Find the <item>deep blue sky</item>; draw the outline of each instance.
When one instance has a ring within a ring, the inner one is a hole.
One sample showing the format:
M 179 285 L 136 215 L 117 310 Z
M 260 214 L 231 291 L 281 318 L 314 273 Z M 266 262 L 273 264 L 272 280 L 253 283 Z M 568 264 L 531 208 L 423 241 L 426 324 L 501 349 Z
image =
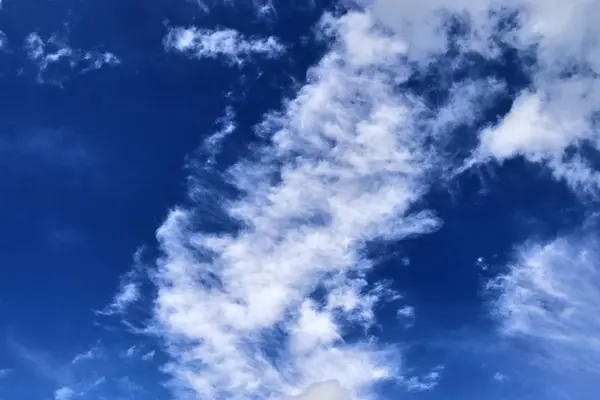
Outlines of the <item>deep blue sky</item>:
M 371 378 L 368 370 L 355 369 L 366 381 L 338 378 L 332 365 L 319 358 L 318 379 L 338 379 L 355 399 L 591 399 L 600 365 L 600 346 L 592 340 L 600 326 L 587 317 L 600 295 L 594 246 L 597 233 L 596 124 L 591 116 L 600 109 L 597 99 L 555 89 L 575 76 L 592 89 L 598 82 L 594 60 L 571 55 L 573 61 L 558 72 L 548 66 L 564 42 L 579 39 L 560 29 L 558 35 L 531 34 L 528 28 L 536 18 L 556 24 L 555 16 L 534 0 L 514 1 L 525 10 L 490 22 L 465 6 L 473 16 L 467 32 L 494 32 L 487 40 L 497 52 L 481 50 L 476 39 L 434 18 L 437 7 L 456 12 L 452 1 L 443 7 L 427 1 L 418 7 L 383 0 L 357 3 L 278 1 L 272 3 L 169 1 L 3 1 L 0 15 L 0 199 L 0 400 L 137 399 L 267 399 L 296 394 L 314 381 L 301 362 L 313 360 L 284 352 L 295 339 L 296 305 L 289 305 L 284 318 L 253 331 L 223 317 L 224 304 L 251 304 L 244 314 L 252 320 L 251 296 L 293 276 L 267 269 L 248 294 L 229 293 L 227 284 L 251 285 L 234 273 L 208 272 L 208 265 L 269 265 L 270 257 L 291 265 L 316 247 L 287 252 L 279 240 L 293 236 L 292 243 L 303 243 L 304 227 L 323 228 L 330 243 L 350 231 L 335 227 L 335 205 L 359 195 L 342 196 L 357 186 L 367 193 L 380 183 L 393 191 L 406 181 L 387 176 L 370 157 L 378 147 L 360 156 L 373 174 L 359 183 L 333 179 L 323 190 L 305 180 L 287 191 L 289 207 L 276 208 L 277 200 L 261 193 L 276 193 L 300 167 L 339 159 L 311 148 L 311 132 L 344 122 L 319 116 L 347 106 L 351 130 L 369 120 L 361 114 L 391 99 L 409 110 L 412 126 L 403 146 L 436 159 L 416 165 L 423 173 L 406 172 L 411 200 L 380 222 L 373 235 L 366 221 L 361 227 L 352 263 L 371 262 L 369 269 L 351 269 L 344 279 L 365 278 L 359 302 L 367 304 L 370 293 L 379 299 L 370 318 L 354 310 L 333 312 L 340 337 L 332 346 L 371 344 L 402 353 L 402 366 L 386 379 Z M 226 377 L 204 345 L 231 328 L 243 354 L 263 354 L 286 383 L 266 378 L 258 389 L 230 389 L 226 383 L 245 381 L 233 372 Z M 197 36 L 229 30 L 251 50 L 210 51 L 167 37 L 176 27 L 201 29 Z M 321 312 L 328 310 L 327 295 L 335 292 L 334 270 L 298 283 Z M 193 287 L 189 324 L 179 325 L 160 312 L 181 287 Z M 269 250 L 247 247 L 234 232 L 259 235 L 264 226 L 281 229 Z M 192 242 L 215 232 L 228 232 L 232 247 L 195 254 Z M 519 97 L 539 93 L 551 123 L 520 113 Z M 435 229 L 416 223 L 413 235 L 394 235 L 391 228 L 426 210 L 437 222 Z M 357 209 L 348 201 L 344 222 L 361 221 L 389 198 L 379 196 Z M 332 70 L 343 74 L 325 103 L 307 88 L 324 83 Z M 291 143 L 308 143 L 289 152 L 269 143 L 276 132 L 291 132 Z M 177 379 L 178 370 L 205 378 L 216 394 Z M 206 141 L 228 123 L 236 127 L 216 148 Z M 193 259 L 184 281 L 169 281 L 178 262 L 188 262 Z M 402 41 L 409 49 L 392 62 L 380 56 Z M 258 42 L 271 36 L 281 48 L 279 53 L 258 49 Z M 536 264 L 533 250 L 550 243 L 551 254 Z M 198 365 L 181 361 L 196 339 Z M 338 65 L 308 70 L 332 55 L 341 55 Z M 580 2 L 572 6 L 576 16 L 600 9 Z M 355 143 L 331 136 L 326 146 L 349 148 Z M 169 226 L 178 205 L 192 214 Z M 372 16 L 367 31 L 348 16 Z M 34 55 L 32 33 L 44 43 L 42 56 Z M 369 41 L 377 35 L 389 41 L 382 51 Z M 381 78 L 390 94 L 367 86 Z M 67 47 L 71 52 L 54 60 L 46 55 Z M 233 300 L 205 297 L 223 289 Z M 593 24 L 581 23 L 582 36 L 594 34 Z M 320 254 L 302 267 L 309 268 L 328 256 Z M 231 203 L 243 206 L 236 216 L 226 210 Z M 127 284 L 136 292 L 120 304 Z M 298 115 L 285 102 L 299 98 Z M 306 400 L 345 400 L 308 394 Z M 302 201 L 301 211 L 294 215 L 294 195 Z M 443 51 L 428 47 L 442 36 Z M 440 23 L 434 38 L 425 26 Z M 496 29 L 504 23 L 517 39 Z M 334 22 L 324 28 L 322 17 L 328 14 Z M 259 306 L 261 312 L 276 306 L 267 301 Z M 110 52 L 119 62 L 101 62 Z M 269 177 L 254 180 L 249 170 Z M 353 74 L 366 81 L 354 86 Z M 576 158 L 590 167 L 569 164 Z M 389 137 L 407 135 L 401 128 Z M 359 327 L 350 316 L 365 319 Z M 212 328 L 196 333 L 195 325 Z M 307 332 L 323 332 L 312 324 Z M 571 363 L 585 353 L 585 361 Z

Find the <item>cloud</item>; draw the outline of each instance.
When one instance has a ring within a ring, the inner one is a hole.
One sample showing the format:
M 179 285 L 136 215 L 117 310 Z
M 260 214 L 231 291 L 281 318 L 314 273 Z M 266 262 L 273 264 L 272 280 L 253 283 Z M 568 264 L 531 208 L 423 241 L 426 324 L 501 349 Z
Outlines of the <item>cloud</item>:
M 71 364 L 75 364 L 86 360 L 91 360 L 100 356 L 100 352 L 99 348 L 95 346 L 95 347 L 90 348 L 88 351 L 81 353 L 78 354 L 72 359 Z
M 415 377 L 415 376 L 405 379 L 405 384 L 408 390 L 414 392 L 427 391 L 431 390 L 438 385 L 441 378 L 441 372 L 445 369 L 441 366 L 438 366 L 432 371 L 428 373 L 422 377 Z
M 414 307 L 410 306 L 404 306 L 404 307 L 400 309 L 397 311 L 397 315 L 398 317 L 409 318 L 413 318 L 415 313 L 414 311 Z
M 130 346 L 123 354 L 124 357 L 126 357 L 130 358 L 137 354 L 138 352 L 137 346 L 133 345 L 135 346 Z
M 121 314 L 132 304 L 138 300 L 140 296 L 139 284 L 136 282 L 124 281 L 116 295 L 114 296 L 113 300 L 101 313 L 106 315 Z
M 120 59 L 112 53 L 108 52 L 93 51 L 71 48 L 66 39 L 56 36 L 52 36 L 45 40 L 37 33 L 33 32 L 26 37 L 24 46 L 29 58 L 37 65 L 38 73 L 38 81 L 41 83 L 50 83 L 59 84 L 65 76 L 56 73 L 52 74 L 48 71 L 51 66 L 60 66 L 69 70 L 77 70 L 82 73 L 100 69 L 106 66 L 114 67 L 120 64 Z
M 268 58 L 274 58 L 282 54 L 286 48 L 274 37 L 270 37 L 258 39 L 245 37 L 235 30 L 229 29 L 215 30 L 199 29 L 194 27 L 186 28 L 177 27 L 170 29 L 164 40 L 164 45 L 167 50 L 180 52 L 198 59 L 207 58 L 212 59 L 223 58 L 232 64 L 242 64 L 249 56 L 258 55 Z
M 10 338 L 6 341 L 10 349 L 34 372 L 39 376 L 51 382 L 55 385 L 56 389 L 53 396 L 54 400 L 67 399 L 72 399 L 78 397 L 83 397 L 97 390 L 99 386 L 104 384 L 107 380 L 106 376 L 96 373 L 101 368 L 98 362 L 101 358 L 102 353 L 98 344 L 94 346 L 89 350 L 78 354 L 71 358 L 69 362 L 65 363 L 57 361 L 52 355 L 34 350 Z
M 511 96 L 503 82 L 490 78 L 449 83 L 445 104 L 432 106 L 412 92 L 399 90 L 415 73 L 424 75 L 435 61 L 457 51 L 463 56 L 446 68 L 449 80 L 462 61 L 475 53 L 487 61 L 502 62 L 506 46 L 533 60 L 527 71 L 531 83 L 517 94 L 509 112 L 476 134 L 477 143 L 465 164 L 468 168 L 518 157 L 543 165 L 576 189 L 592 190 L 598 178 L 583 147 L 599 148 L 594 117 L 599 110 L 600 30 L 597 20 L 600 3 L 577 0 L 561 8 L 557 1 L 527 0 L 441 1 L 401 2 L 390 0 L 367 0 L 364 9 L 351 11 L 340 17 L 326 14 L 319 26 L 321 38 L 334 42 L 331 49 L 309 73 L 306 85 L 277 112 L 271 112 L 255 130 L 268 142 L 221 175 L 236 192 L 236 197 L 221 193 L 223 213 L 240 226 L 236 232 L 214 234 L 196 226 L 204 211 L 200 197 L 208 191 L 192 179 L 190 189 L 197 207 L 174 207 L 156 234 L 164 255 L 158 262 L 155 328 L 167 343 L 172 362 L 167 366 L 175 385 L 208 398 L 273 399 L 289 396 L 320 396 L 321 391 L 335 393 L 346 391 L 351 398 L 371 398 L 376 383 L 392 379 L 409 390 L 430 390 L 441 380 L 441 366 L 420 378 L 407 374 L 400 351 L 381 345 L 368 329 L 375 323 L 374 306 L 386 298 L 365 276 L 376 263 L 364 255 L 364 244 L 372 240 L 396 240 L 433 231 L 442 223 L 431 213 L 412 210 L 432 182 L 452 165 L 443 155 L 453 128 L 474 123 L 487 98 L 499 93 Z M 530 261 L 544 254 L 568 254 L 579 261 L 582 253 L 566 251 L 560 241 L 524 252 L 511 272 L 493 283 L 502 292 L 496 305 L 506 335 L 535 338 L 552 355 L 568 358 L 573 352 L 560 350 L 578 343 L 596 346 L 586 330 L 595 325 L 574 307 L 597 303 L 592 279 L 583 290 L 566 297 L 548 290 L 558 287 L 571 290 L 570 283 L 590 270 L 584 267 L 578 276 L 555 266 L 539 275 L 540 263 Z M 166 48 L 197 58 L 224 58 L 235 65 L 254 53 L 273 58 L 284 50 L 275 39 L 247 39 L 235 31 L 173 28 L 163 41 Z M 347 333 L 359 327 L 368 334 L 361 340 L 347 341 Z M 547 276 L 560 272 L 559 279 L 548 285 Z M 466 29 L 450 33 L 451 22 Z M 582 353 L 592 366 L 594 352 Z
M 505 382 L 508 378 L 507 376 L 499 372 L 496 372 L 493 376 L 493 380 L 497 382 Z
M 431 212 L 413 210 L 416 203 L 428 189 L 426 180 L 441 172 L 444 161 L 435 150 L 439 135 L 472 118 L 474 99 L 480 95 L 479 82 L 454 91 L 436 116 L 414 96 L 396 89 L 411 76 L 412 69 L 406 61 L 407 44 L 379 28 L 369 12 L 351 12 L 339 18 L 327 16 L 321 25 L 325 36 L 334 37 L 331 51 L 308 73 L 308 83 L 278 112 L 269 113 L 256 129 L 269 143 L 254 150 L 252 156 L 233 165 L 221 177 L 240 194 L 233 199 L 223 192 L 222 211 L 240 226 L 236 232 L 216 234 L 200 230 L 195 224 L 205 212 L 200 198 L 207 188 L 190 187 L 198 208 L 174 207 L 156 234 L 163 253 L 157 273 L 158 294 L 155 303 L 155 330 L 166 340 L 172 361 L 166 368 L 177 387 L 208 399 L 227 398 L 237 400 L 257 398 L 274 399 L 307 393 L 346 392 L 353 398 L 372 398 L 375 384 L 389 379 L 411 390 L 431 390 L 442 375 L 439 367 L 423 377 L 406 376 L 401 351 L 380 344 L 370 333 L 361 340 L 348 340 L 346 334 L 357 329 L 368 332 L 375 321 L 374 307 L 390 295 L 377 284 L 367 282 L 366 275 L 376 264 L 364 254 L 364 243 L 373 240 L 395 240 L 431 232 L 442 224 Z
M 124 315 L 127 310 L 135 303 L 139 301 L 142 297 L 142 284 L 141 279 L 144 274 L 143 270 L 144 266 L 141 260 L 144 248 L 138 249 L 134 255 L 134 263 L 133 268 L 122 276 L 121 277 L 118 291 L 113 297 L 110 303 L 101 310 L 96 311 L 97 314 L 107 316 Z
M 600 177 L 593 167 L 594 155 L 590 156 L 586 149 L 600 150 L 597 116 L 600 109 L 600 29 L 596 19 L 600 14 L 600 3 L 587 0 L 575 0 L 565 5 L 557 0 L 489 0 L 473 1 L 469 0 L 402 2 L 391 0 L 363 0 L 362 4 L 372 11 L 373 15 L 406 43 L 406 56 L 424 70 L 437 57 L 459 50 L 463 55 L 477 53 L 486 59 L 506 62 L 502 49 L 507 47 L 518 51 L 519 55 L 532 60 L 526 70 L 531 82 L 516 98 L 509 113 L 495 126 L 489 126 L 481 132 L 479 146 L 472 159 L 467 162 L 468 166 L 479 165 L 493 160 L 500 163 L 516 156 L 547 167 L 558 180 L 563 180 L 578 192 L 598 194 Z M 449 21 L 460 28 L 450 34 Z
M 141 356 L 140 358 L 145 361 L 149 361 L 153 359 L 155 355 L 156 352 L 154 351 L 149 351 Z
M 9 373 L 10 375 L 11 369 L 5 368 L 4 368 L 2 369 L 0 369 L 0 379 L 6 377 Z
M 203 141 L 202 150 L 207 156 L 207 166 L 211 166 L 215 164 L 216 160 L 215 159 L 217 155 L 221 152 L 222 145 L 226 138 L 233 134 L 237 128 L 235 112 L 232 107 L 227 107 L 223 116 L 216 121 L 219 127 L 216 131 Z
M 488 285 L 496 297 L 493 306 L 494 315 L 498 318 L 502 335 L 528 341 L 537 351 L 542 361 L 552 368 L 570 368 L 600 373 L 600 322 L 597 317 L 597 306 L 600 302 L 600 268 L 598 268 L 598 241 L 594 238 L 579 234 L 561 237 L 545 243 L 528 243 L 517 250 L 513 262 L 509 265 L 507 273 L 496 278 Z
M 410 306 L 407 305 L 397 310 L 396 315 L 396 316 L 405 327 L 409 328 L 413 326 L 415 317 L 415 311 L 414 307 Z
M 62 387 L 58 389 L 57 389 L 54 394 L 54 400 L 70 400 L 77 396 L 77 393 L 72 389 L 68 387 Z
M 326 381 L 313 384 L 301 394 L 293 397 L 291 400 L 350 400 L 349 393 L 345 389 L 340 386 L 339 382 L 335 381 Z
M 68 380 L 68 373 L 66 373 L 63 367 L 56 364 L 52 358 L 45 354 L 31 349 L 12 339 L 8 339 L 7 343 L 11 351 L 27 364 L 34 372 L 40 376 L 62 384 L 64 382 Z

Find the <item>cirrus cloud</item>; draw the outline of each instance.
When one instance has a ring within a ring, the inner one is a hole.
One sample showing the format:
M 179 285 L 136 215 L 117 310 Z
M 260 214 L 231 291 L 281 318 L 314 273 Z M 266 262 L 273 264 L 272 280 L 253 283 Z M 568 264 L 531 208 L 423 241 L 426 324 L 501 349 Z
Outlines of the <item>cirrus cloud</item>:
M 489 286 L 498 296 L 494 303 L 494 313 L 499 319 L 501 331 L 504 335 L 529 341 L 540 351 L 541 359 L 556 368 L 573 368 L 600 373 L 600 323 L 596 317 L 596 309 L 600 299 L 600 269 L 598 265 L 598 243 L 594 237 L 579 234 L 561 237 L 544 243 L 529 243 L 518 249 L 514 260 L 510 265 L 507 272 L 491 281 Z

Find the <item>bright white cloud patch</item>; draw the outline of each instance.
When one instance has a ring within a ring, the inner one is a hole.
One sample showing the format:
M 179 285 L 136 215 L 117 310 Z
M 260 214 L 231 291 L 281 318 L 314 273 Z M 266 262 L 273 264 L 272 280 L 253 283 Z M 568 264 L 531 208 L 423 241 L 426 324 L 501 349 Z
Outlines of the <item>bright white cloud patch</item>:
M 578 190 L 597 191 L 600 183 L 599 175 L 590 165 L 590 160 L 578 153 L 567 156 L 567 150 L 580 149 L 583 144 L 600 150 L 596 115 L 600 110 L 600 26 L 597 22 L 600 17 L 600 1 L 577 0 L 566 3 L 558 0 L 456 0 L 452 1 L 432 0 L 413 2 L 390 0 L 363 0 L 363 4 L 373 11 L 374 15 L 407 43 L 407 55 L 425 68 L 431 58 L 448 52 L 447 19 L 450 15 L 468 28 L 462 36 L 456 39 L 463 51 L 475 51 L 487 58 L 502 57 L 497 44 L 501 42 L 525 54 L 532 54 L 536 61 L 535 67 L 530 69 L 532 85 L 517 97 L 510 112 L 497 126 L 486 129 L 481 133 L 481 144 L 476 153 L 475 162 L 486 162 L 491 159 L 502 161 L 517 155 L 549 167 L 557 179 L 562 179 Z M 499 24 L 503 25 L 502 32 L 498 28 Z
M 54 400 L 70 400 L 76 397 L 77 393 L 72 389 L 68 387 L 63 387 L 56 390 L 54 396 Z
M 464 0 L 449 2 L 434 0 L 407 3 L 388 0 L 374 0 L 374 9 L 378 15 L 401 34 L 411 37 L 411 54 L 423 62 L 431 53 L 446 51 L 445 35 L 439 30 L 442 11 L 458 16 L 460 20 L 470 25 L 471 31 L 462 41 L 464 48 L 482 52 L 487 57 L 497 57 L 499 52 L 490 45 L 490 36 L 498 34 L 495 24 L 517 9 L 515 22 L 501 34 L 502 41 L 523 52 L 532 51 L 538 61 L 532 72 L 533 86 L 518 97 L 509 113 L 499 125 L 485 130 L 482 134 L 478 157 L 485 159 L 489 156 L 501 160 L 520 155 L 533 162 L 542 162 L 552 170 L 557 178 L 564 179 L 578 189 L 597 189 L 599 179 L 586 159 L 565 157 L 565 151 L 570 147 L 578 148 L 584 143 L 600 149 L 594 115 L 600 110 L 600 25 L 596 22 L 600 16 L 600 3 L 596 1 L 578 0 L 566 3 L 542 0 L 512 0 L 500 2 L 495 0 L 474 1 Z
M 37 33 L 32 33 L 27 36 L 24 45 L 29 58 L 36 63 L 38 70 L 38 81 L 43 82 L 57 83 L 61 80 L 48 75 L 48 70 L 52 65 L 65 67 L 71 70 L 76 69 L 82 72 L 86 72 L 99 69 L 108 66 L 113 67 L 120 64 L 120 60 L 113 54 L 109 52 L 89 51 L 71 48 L 65 39 L 53 36 L 45 40 Z
M 213 59 L 222 57 L 231 63 L 238 64 L 251 55 L 260 55 L 268 58 L 272 58 L 280 55 L 285 49 L 283 45 L 274 37 L 262 38 L 258 39 L 245 37 L 233 29 L 213 30 L 193 28 L 172 28 L 165 37 L 164 44 L 167 49 L 184 53 L 196 58 L 208 58 Z
M 495 304 L 495 313 L 499 318 L 503 334 L 510 336 L 530 340 L 533 346 L 539 347 L 545 359 L 557 368 L 570 367 L 600 372 L 600 321 L 597 317 L 597 309 L 600 302 L 600 266 L 597 240 L 575 236 L 557 239 L 543 244 L 530 244 L 520 248 L 513 263 L 509 267 L 508 272 L 491 282 L 490 288 L 499 295 Z
M 272 113 L 259 127 L 261 135 L 269 137 L 271 142 L 231 168 L 222 177 L 244 194 L 236 200 L 223 201 L 223 212 L 242 225 L 238 232 L 218 235 L 195 230 L 194 222 L 204 214 L 201 198 L 197 209 L 174 209 L 157 232 L 164 255 L 159 264 L 155 317 L 173 360 L 168 369 L 178 385 L 208 399 L 278 399 L 308 391 L 302 397 L 345 392 L 352 398 L 371 398 L 373 384 L 389 378 L 414 390 L 430 390 L 440 377 L 439 369 L 421 378 L 404 376 L 400 354 L 367 336 L 364 342 L 344 341 L 347 330 L 368 327 L 374 323 L 374 305 L 391 295 L 380 285 L 369 285 L 363 276 L 374 265 L 361 251 L 368 240 L 394 240 L 435 230 L 441 223 L 429 213 L 409 210 L 427 189 L 424 177 L 440 168 L 438 156 L 425 143 L 437 140 L 439 127 L 457 122 L 424 118 L 424 108 L 417 100 L 394 89 L 409 76 L 410 69 L 402 62 L 406 45 L 378 29 L 369 13 L 351 13 L 339 19 L 328 18 L 322 26 L 337 39 L 333 48 L 309 74 L 309 81 L 280 113 Z M 462 110 L 470 117 L 469 107 L 458 107 L 473 100 L 462 91 L 453 101 L 457 121 Z M 195 198 L 208 190 L 191 186 Z M 318 287 L 324 294 L 322 299 L 310 297 Z M 194 36 L 189 36 L 180 47 L 188 48 Z

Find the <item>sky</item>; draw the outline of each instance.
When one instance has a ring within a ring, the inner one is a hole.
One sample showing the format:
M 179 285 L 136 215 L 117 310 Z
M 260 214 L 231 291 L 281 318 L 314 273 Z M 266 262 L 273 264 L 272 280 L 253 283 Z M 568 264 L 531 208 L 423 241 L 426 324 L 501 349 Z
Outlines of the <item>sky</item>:
M 0 400 L 593 400 L 600 387 L 600 126 L 600 2 L 593 0 L 326 0 L 105 0 L 0 0 Z

